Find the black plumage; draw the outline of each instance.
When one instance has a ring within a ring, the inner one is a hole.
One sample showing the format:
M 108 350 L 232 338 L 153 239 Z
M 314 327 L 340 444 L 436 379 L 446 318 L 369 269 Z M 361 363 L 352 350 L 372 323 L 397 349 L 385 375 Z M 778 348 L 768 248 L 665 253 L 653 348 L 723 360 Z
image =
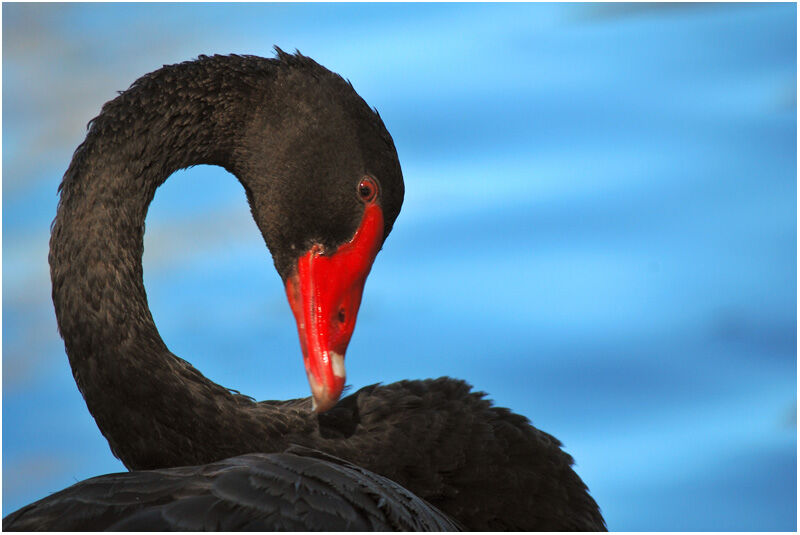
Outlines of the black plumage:
M 154 325 L 143 286 L 141 262 L 145 215 L 157 188 L 175 170 L 198 164 L 220 165 L 239 178 L 281 278 L 286 282 L 300 253 L 316 242 L 333 250 L 353 236 L 364 208 L 354 194 L 356 181 L 366 174 L 379 181 L 386 239 L 400 210 L 405 190 L 394 144 L 381 119 L 343 79 L 303 56 L 279 52 L 275 60 L 244 56 L 212 56 L 162 68 L 141 78 L 104 107 L 75 153 L 60 188 L 61 199 L 52 230 L 50 260 L 54 306 L 76 382 L 114 454 L 133 472 L 92 478 L 5 517 L 3 529 L 337 529 L 604 530 L 600 511 L 555 438 L 532 427 L 526 418 L 495 406 L 462 381 L 446 378 L 368 386 L 346 397 L 326 413 L 312 412 L 310 399 L 258 402 L 215 384 L 168 350 Z
M 204 465 L 112 474 L 85 480 L 44 500 L 20 509 L 5 519 L 5 529 L 21 530 L 45 528 L 62 530 L 121 531 L 305 531 L 313 528 L 334 531 L 369 531 L 382 530 L 423 531 L 454 531 L 460 527 L 438 510 L 391 481 L 339 459 L 314 450 L 295 446 L 282 453 L 244 455 Z

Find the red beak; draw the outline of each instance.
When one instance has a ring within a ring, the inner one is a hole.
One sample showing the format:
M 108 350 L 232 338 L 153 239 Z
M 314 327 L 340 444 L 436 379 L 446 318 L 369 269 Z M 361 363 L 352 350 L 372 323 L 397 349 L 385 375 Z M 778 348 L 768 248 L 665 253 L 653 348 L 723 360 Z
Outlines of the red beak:
M 366 206 L 360 226 L 351 240 L 343 244 L 333 254 L 325 254 L 322 246 L 317 244 L 299 258 L 295 272 L 286 280 L 286 293 L 297 323 L 304 363 L 312 394 L 314 410 L 324 412 L 336 404 L 343 390 L 345 379 L 344 355 L 353 332 L 365 282 L 381 244 L 384 230 L 384 221 L 381 208 L 377 204 L 371 203 Z

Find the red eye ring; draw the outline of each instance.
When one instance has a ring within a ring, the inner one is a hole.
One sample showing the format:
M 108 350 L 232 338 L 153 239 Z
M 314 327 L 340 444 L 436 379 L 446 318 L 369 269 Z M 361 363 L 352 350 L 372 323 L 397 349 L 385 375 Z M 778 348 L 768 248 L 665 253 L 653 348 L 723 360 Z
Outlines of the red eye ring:
M 359 182 L 357 190 L 359 198 L 364 202 L 371 202 L 376 198 L 378 191 L 378 186 L 374 179 L 368 176 L 366 176 Z

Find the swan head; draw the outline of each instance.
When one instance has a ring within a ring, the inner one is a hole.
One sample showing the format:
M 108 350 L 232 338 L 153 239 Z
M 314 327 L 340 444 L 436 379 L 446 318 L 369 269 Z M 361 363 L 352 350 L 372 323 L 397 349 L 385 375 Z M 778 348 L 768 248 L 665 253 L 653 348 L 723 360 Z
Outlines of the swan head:
M 272 254 L 275 266 L 284 283 L 289 303 L 297 323 L 304 363 L 316 412 L 326 411 L 338 401 L 345 383 L 344 355 L 353 332 L 366 278 L 401 208 L 404 192 L 402 173 L 394 144 L 379 115 L 365 103 L 349 83 L 307 58 L 297 55 L 286 55 L 279 52 L 279 57 L 286 65 L 277 71 L 275 80 L 266 93 L 270 107 L 255 105 L 242 150 L 247 156 L 237 174 L 245 188 L 254 218 Z M 267 109 L 280 112 L 260 113 Z

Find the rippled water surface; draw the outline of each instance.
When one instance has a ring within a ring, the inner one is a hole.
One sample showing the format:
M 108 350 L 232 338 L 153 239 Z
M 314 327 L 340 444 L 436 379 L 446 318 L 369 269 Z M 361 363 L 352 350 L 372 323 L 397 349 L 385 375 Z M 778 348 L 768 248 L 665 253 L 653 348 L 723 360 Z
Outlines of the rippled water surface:
M 125 469 L 111 454 L 74 385 L 50 304 L 47 244 L 59 180 L 100 105 L 147 71 L 204 53 L 246 53 L 270 56 L 273 44 L 308 55 L 347 78 L 367 101 L 378 108 L 397 145 L 407 185 L 404 209 L 371 274 L 348 358 L 348 381 L 355 387 L 381 381 L 449 375 L 463 378 L 562 440 L 613 530 L 796 530 L 796 5 L 384 4 L 175 5 L 3 4 L 3 514 L 84 478 Z M 168 346 L 216 381 L 263 400 L 308 395 L 294 324 L 279 281 L 236 180 L 219 168 L 199 167 L 177 173 L 160 189 L 148 216 L 143 269 L 153 315 Z

